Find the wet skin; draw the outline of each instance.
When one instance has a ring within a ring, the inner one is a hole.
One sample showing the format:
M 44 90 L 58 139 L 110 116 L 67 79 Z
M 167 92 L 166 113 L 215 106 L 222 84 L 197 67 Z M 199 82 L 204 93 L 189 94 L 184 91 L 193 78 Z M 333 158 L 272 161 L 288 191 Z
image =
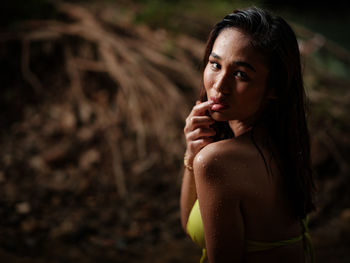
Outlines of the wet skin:
M 266 97 L 266 83 L 269 71 L 262 56 L 250 45 L 250 37 L 235 29 L 229 28 L 221 32 L 215 42 L 203 75 L 204 86 L 209 100 L 202 103 L 197 102 L 186 120 L 186 125 L 184 129 L 187 144 L 186 155 L 193 164 L 194 171 L 185 170 L 181 193 L 181 216 L 182 224 L 185 230 L 187 219 L 194 202 L 198 197 L 205 232 L 208 257 L 211 263 L 220 262 L 280 262 L 281 258 L 286 262 L 302 262 L 302 243 L 261 252 L 249 254 L 244 254 L 244 240 L 276 241 L 298 236 L 300 232 L 299 222 L 292 215 L 283 189 L 281 177 L 274 161 L 269 161 L 269 168 L 273 175 L 267 173 L 266 168 L 258 151 L 252 142 L 248 133 L 258 114 Z M 209 126 L 215 121 L 227 121 L 234 133 L 236 138 L 215 142 L 209 138 L 216 133 Z M 261 142 L 266 135 L 263 130 L 258 127 L 255 133 L 256 140 L 265 156 L 270 156 L 268 151 Z M 208 109 L 210 116 L 204 115 Z
M 213 119 L 219 121 L 229 121 L 230 125 L 234 132 L 236 127 L 249 126 L 254 119 L 255 115 L 258 111 L 265 95 L 267 77 L 269 72 L 263 57 L 254 49 L 250 43 L 250 37 L 236 29 L 228 28 L 219 34 L 215 42 L 203 75 L 203 80 L 208 99 L 215 103 L 210 109 L 210 114 Z

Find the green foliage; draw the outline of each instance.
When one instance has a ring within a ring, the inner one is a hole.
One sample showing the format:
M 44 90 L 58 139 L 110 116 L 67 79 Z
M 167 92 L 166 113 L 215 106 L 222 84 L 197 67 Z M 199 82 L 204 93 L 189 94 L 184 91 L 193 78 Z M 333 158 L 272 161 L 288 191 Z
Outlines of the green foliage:
M 316 65 L 319 70 L 332 77 L 340 78 L 350 80 L 350 70 L 347 64 L 337 58 L 337 57 L 330 53 L 323 52 L 315 52 L 311 58 L 313 63 Z
M 195 20 L 203 24 L 212 24 L 218 19 L 237 8 L 252 5 L 257 5 L 262 1 L 222 0 L 212 0 L 214 1 L 206 0 L 193 0 L 189 1 L 183 0 L 172 0 L 168 1 L 160 0 L 138 0 L 134 2 L 140 5 L 134 21 L 137 23 L 145 23 L 155 28 L 165 28 L 175 32 L 179 31 L 183 32 L 185 31 L 189 33 L 192 29 L 187 27 L 186 21 L 191 20 Z

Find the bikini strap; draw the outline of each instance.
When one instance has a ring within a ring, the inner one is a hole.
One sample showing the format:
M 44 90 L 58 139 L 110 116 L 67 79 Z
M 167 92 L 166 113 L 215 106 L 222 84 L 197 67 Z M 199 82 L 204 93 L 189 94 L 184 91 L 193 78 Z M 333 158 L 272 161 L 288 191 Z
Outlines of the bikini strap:
M 307 217 L 303 219 L 302 218 L 301 223 L 303 234 L 303 242 L 305 254 L 306 259 L 311 263 L 315 263 L 315 254 L 314 249 L 311 238 L 308 225 L 309 221 L 309 216 L 305 216 Z

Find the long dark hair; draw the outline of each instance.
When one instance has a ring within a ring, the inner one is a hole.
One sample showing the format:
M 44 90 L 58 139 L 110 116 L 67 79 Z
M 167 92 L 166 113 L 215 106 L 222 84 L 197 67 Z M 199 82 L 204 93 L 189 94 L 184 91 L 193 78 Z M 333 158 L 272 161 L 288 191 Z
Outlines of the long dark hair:
M 255 7 L 251 7 L 246 9 L 236 10 L 232 13 L 225 16 L 223 20 L 216 24 L 210 33 L 206 47 L 202 65 L 203 72 L 207 63 L 215 41 L 222 30 L 229 27 L 236 28 L 251 36 L 251 45 L 265 57 L 269 68 L 269 73 L 267 81 L 267 92 L 273 91 L 274 99 L 267 102 L 264 106 L 257 122 L 263 124 L 269 136 L 267 143 L 283 177 L 286 190 L 292 207 L 293 213 L 296 217 L 304 218 L 308 213 L 315 209 L 313 198 L 315 188 L 312 176 L 309 135 L 306 118 L 306 100 L 302 77 L 300 55 L 296 36 L 293 30 L 283 18 L 273 15 L 265 10 Z M 233 137 L 233 133 L 227 122 L 215 122 L 214 127 L 217 132 L 216 140 Z M 201 101 L 208 100 L 203 86 L 199 97 Z M 258 149 L 262 156 L 267 167 L 266 162 L 262 152 Z M 258 147 L 252 135 L 253 143 Z

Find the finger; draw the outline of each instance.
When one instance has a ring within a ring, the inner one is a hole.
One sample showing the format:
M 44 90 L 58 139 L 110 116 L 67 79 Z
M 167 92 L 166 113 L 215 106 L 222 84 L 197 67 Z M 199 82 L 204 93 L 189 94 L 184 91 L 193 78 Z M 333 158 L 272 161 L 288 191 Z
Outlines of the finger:
M 193 128 L 195 128 L 201 126 L 208 126 L 214 123 L 215 121 L 211 117 L 207 116 L 192 116 L 190 119 L 190 123 L 188 124 L 193 126 Z
M 193 150 L 196 154 L 203 148 L 207 145 L 213 142 L 213 139 L 209 138 L 202 138 L 192 142 L 191 148 L 193 148 Z
M 196 101 L 196 105 L 200 104 L 201 102 L 202 101 L 198 100 Z
M 206 101 L 204 102 L 203 102 L 194 106 L 190 115 L 204 115 L 206 110 L 208 110 L 213 103 L 212 101 Z
M 186 132 L 191 131 L 200 126 L 202 126 L 206 127 L 216 122 L 209 116 L 189 116 L 186 120 L 186 124 L 184 128 L 184 132 Z
M 198 128 L 193 131 L 187 133 L 186 135 L 186 139 L 188 142 L 197 140 L 203 138 L 205 138 L 213 136 L 216 134 L 215 130 L 211 128 L 206 128 L 200 127 L 202 128 Z

